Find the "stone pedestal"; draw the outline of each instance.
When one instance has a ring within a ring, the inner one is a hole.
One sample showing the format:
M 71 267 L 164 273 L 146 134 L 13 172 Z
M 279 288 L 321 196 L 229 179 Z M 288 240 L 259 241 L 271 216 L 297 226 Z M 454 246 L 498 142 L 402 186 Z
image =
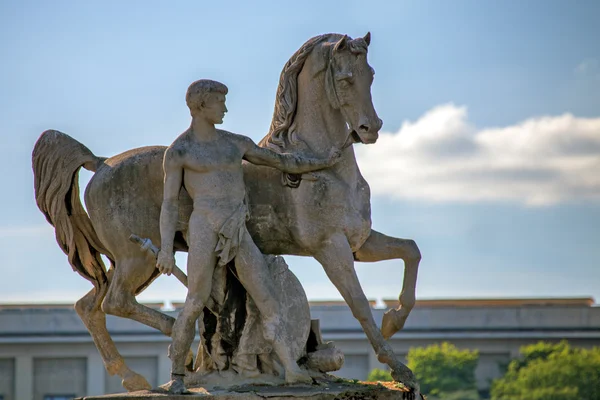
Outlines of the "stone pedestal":
M 317 384 L 311 385 L 281 386 L 269 386 L 247 385 L 225 389 L 216 388 L 209 390 L 203 388 L 191 389 L 191 394 L 179 395 L 172 395 L 160 389 L 102 396 L 89 396 L 75 400 L 191 400 L 199 398 L 207 400 L 309 400 L 422 400 L 415 399 L 413 394 L 407 392 L 393 383 L 356 383 L 344 380 L 333 380 L 331 381 L 321 381 Z

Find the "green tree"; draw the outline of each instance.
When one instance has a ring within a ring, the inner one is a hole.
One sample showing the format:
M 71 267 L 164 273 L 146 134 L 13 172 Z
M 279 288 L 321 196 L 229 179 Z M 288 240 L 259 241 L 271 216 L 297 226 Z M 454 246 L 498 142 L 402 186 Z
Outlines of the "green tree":
M 600 348 L 587 349 L 571 348 L 565 340 L 557 344 L 542 342 L 520 348 L 521 357 L 512 361 L 509 365 L 506 374 L 501 378 L 494 381 L 491 390 L 492 400 L 562 400 L 566 399 L 593 400 L 600 399 Z
M 478 399 L 478 394 L 476 388 L 475 371 L 478 361 L 478 351 L 460 350 L 452 344 L 445 342 L 440 344 L 436 344 L 423 348 L 412 348 L 407 355 L 408 367 L 412 369 L 421 386 L 421 391 L 426 394 L 445 399 L 449 398 Z
M 514 360 L 514 368 L 519 369 L 531 363 L 532 361 L 540 359 L 544 360 L 554 353 L 561 353 L 569 350 L 569 346 L 568 341 L 564 340 L 557 343 L 553 343 L 541 341 L 535 344 L 524 346 L 520 349 L 521 358 Z
M 379 382 L 377 381 L 385 382 L 389 382 L 393 381 L 390 371 L 385 370 L 376 368 L 369 373 L 367 380 L 369 382 Z

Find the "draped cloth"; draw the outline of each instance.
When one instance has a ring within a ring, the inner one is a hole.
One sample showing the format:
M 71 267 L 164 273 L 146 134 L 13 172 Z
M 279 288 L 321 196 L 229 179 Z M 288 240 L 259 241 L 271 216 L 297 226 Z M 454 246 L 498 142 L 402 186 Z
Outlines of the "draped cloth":
M 244 200 L 238 208 L 223 224 L 218 233 L 218 240 L 214 250 L 217 256 L 217 264 L 213 272 L 211 290 L 211 294 L 206 305 L 210 312 L 217 317 L 217 325 L 210 339 L 212 351 L 208 351 L 206 340 L 203 336 L 204 328 L 204 317 L 200 317 L 200 331 L 201 337 L 196 364 L 203 372 L 226 369 L 228 364 L 226 352 L 221 342 L 226 341 L 231 332 L 227 331 L 224 338 L 222 328 L 223 322 L 229 329 L 236 324 L 231 321 L 222 321 L 222 315 L 228 295 L 228 279 L 227 265 L 236 257 L 246 229 L 245 223 L 249 217 L 249 210 Z M 226 318 L 232 316 L 228 314 Z
M 211 294 L 206 306 L 214 315 L 219 315 L 223 306 L 226 297 L 227 271 L 226 267 L 237 255 L 239 247 L 246 229 L 245 224 L 249 217 L 249 211 L 245 201 L 240 204 L 238 208 L 223 224 L 218 233 L 218 239 L 214 251 L 217 256 L 217 261 L 212 277 Z
M 242 202 L 237 210 L 225 221 L 218 234 L 218 241 L 215 249 L 218 259 L 218 266 L 222 267 L 226 265 L 236 257 L 239 247 L 246 229 L 245 224 L 249 217 L 249 211 L 245 202 Z

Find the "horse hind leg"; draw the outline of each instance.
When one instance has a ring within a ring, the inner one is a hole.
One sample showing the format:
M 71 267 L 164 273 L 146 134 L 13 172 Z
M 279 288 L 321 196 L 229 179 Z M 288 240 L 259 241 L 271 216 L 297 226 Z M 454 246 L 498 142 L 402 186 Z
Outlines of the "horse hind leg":
M 355 260 L 363 262 L 373 262 L 394 259 L 402 259 L 405 265 L 402 291 L 399 297 L 399 307 L 395 309 L 390 309 L 384 315 L 381 330 L 384 338 L 388 339 L 398 331 L 403 328 L 408 317 L 416 301 L 416 285 L 419 265 L 421 258 L 421 254 L 416 244 L 413 240 L 390 237 L 376 231 L 372 230 L 370 235 L 364 244 L 355 254 Z
M 135 295 L 149 285 L 156 276 L 156 270 L 151 258 L 140 254 L 133 257 L 116 259 L 115 267 L 111 270 L 112 274 L 107 292 L 101 304 L 101 309 L 104 313 L 134 320 L 159 330 L 167 336 L 171 335 L 174 318 L 138 303 Z M 150 384 L 140 375 L 131 370 L 123 363 L 122 368 L 116 372 L 123 379 L 122 384 L 129 391 L 152 388 Z
M 118 351 L 106 327 L 106 315 L 101 309 L 100 304 L 105 296 L 106 286 L 100 292 L 95 288 L 90 291 L 86 295 L 76 302 L 75 309 L 89 332 L 103 360 L 107 372 L 111 375 L 117 374 L 121 377 L 123 386 L 129 391 L 151 389 L 151 386 L 144 377 L 129 369 L 123 358 Z
M 102 304 L 102 309 L 105 313 L 134 320 L 158 330 L 170 338 L 175 320 L 176 319 L 159 311 L 138 303 L 135 297 L 140 292 L 158 275 L 158 271 L 155 267 L 154 261 L 150 257 L 138 256 L 136 257 L 117 260 L 112 280 L 105 298 Z
M 138 302 L 135 296 L 142 292 L 160 274 L 155 266 L 155 259 L 149 256 L 138 254 L 133 257 L 117 260 L 112 281 L 105 299 L 102 303 L 102 309 L 105 313 L 134 320 L 158 330 L 167 336 L 171 337 L 176 319 L 159 311 L 143 305 Z M 192 371 L 194 367 L 194 359 L 193 352 L 189 349 L 185 364 L 187 370 Z M 139 253 L 139 249 L 135 250 Z

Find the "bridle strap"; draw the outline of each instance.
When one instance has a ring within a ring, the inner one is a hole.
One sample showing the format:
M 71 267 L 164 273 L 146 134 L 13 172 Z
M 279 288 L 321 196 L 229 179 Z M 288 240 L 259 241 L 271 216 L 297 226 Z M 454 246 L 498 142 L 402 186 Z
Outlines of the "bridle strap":
M 328 75 L 329 73 L 330 88 L 328 88 L 333 94 L 334 99 L 333 100 L 335 104 L 332 105 L 334 109 L 339 109 L 342 115 L 345 124 L 349 131 L 348 135 L 343 143 L 339 148 L 341 150 L 345 149 L 353 144 L 353 141 L 348 139 L 351 139 L 352 131 L 352 126 L 349 118 L 344 108 L 341 104 L 337 91 L 333 65 L 334 65 L 333 46 L 329 52 L 327 71 Z

